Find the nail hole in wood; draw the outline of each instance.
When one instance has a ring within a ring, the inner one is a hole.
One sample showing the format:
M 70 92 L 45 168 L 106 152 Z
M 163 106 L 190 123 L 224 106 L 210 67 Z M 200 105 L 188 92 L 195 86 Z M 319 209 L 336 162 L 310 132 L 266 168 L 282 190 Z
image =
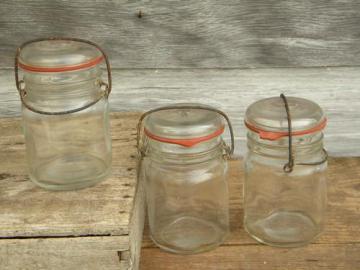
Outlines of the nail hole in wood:
M 122 260 L 122 255 L 121 251 L 118 251 L 117 253 L 120 263 Z
M 2 173 L 1 175 L 0 173 L 0 180 L 3 180 L 8 178 L 12 175 L 6 173 Z

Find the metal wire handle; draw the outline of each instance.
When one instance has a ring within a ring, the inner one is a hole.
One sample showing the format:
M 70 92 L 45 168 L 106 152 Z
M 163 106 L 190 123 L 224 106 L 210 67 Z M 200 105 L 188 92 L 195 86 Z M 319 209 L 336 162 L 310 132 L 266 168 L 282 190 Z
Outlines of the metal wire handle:
M 293 172 L 294 162 L 292 147 L 292 125 L 290 112 L 287 100 L 284 94 L 281 94 L 280 97 L 283 100 L 286 111 L 288 124 L 288 147 L 289 151 L 288 156 L 288 163 L 285 164 L 283 168 L 283 170 L 287 173 Z
M 141 158 L 144 156 L 144 152 L 140 143 L 142 138 L 141 133 L 142 135 L 142 124 L 145 117 L 155 112 L 167 110 L 180 109 L 196 109 L 212 111 L 221 115 L 227 122 L 229 129 L 231 140 L 231 145 L 230 149 L 226 146 L 226 151 L 229 158 L 232 154 L 233 154 L 235 145 L 233 128 L 230 120 L 228 116 L 222 111 L 208 106 L 196 105 L 173 105 L 171 106 L 165 106 L 150 110 L 142 114 L 138 122 L 137 129 L 137 148 Z
M 16 51 L 14 68 L 15 74 L 15 80 L 17 89 L 19 93 L 22 104 L 28 109 L 36 113 L 47 115 L 61 115 L 73 113 L 86 109 L 97 103 L 99 101 L 105 96 L 107 99 L 112 89 L 112 83 L 111 70 L 110 63 L 108 57 L 104 51 L 100 46 L 93 42 L 87 40 L 75 38 L 59 37 L 52 37 L 50 38 L 41 38 L 28 41 L 24 43 L 19 47 L 18 47 Z M 100 87 L 105 86 L 105 88 L 101 95 L 95 100 L 79 108 L 71 110 L 55 112 L 50 112 L 39 110 L 33 107 L 26 103 L 25 99 L 26 93 L 26 89 L 22 86 L 26 83 L 22 80 L 19 80 L 19 73 L 18 75 L 19 67 L 19 57 L 22 49 L 29 44 L 41 41 L 47 41 L 52 40 L 74 41 L 79 42 L 86 43 L 95 47 L 101 52 L 105 61 L 107 70 L 107 83 L 100 81 Z
M 290 173 L 293 171 L 294 165 L 310 165 L 308 166 L 316 165 L 320 165 L 324 163 L 328 160 L 328 155 L 327 151 L 323 148 L 322 150 L 324 154 L 324 158 L 321 160 L 317 162 L 305 163 L 295 163 L 293 154 L 292 143 L 292 123 L 290 111 L 288 103 L 286 96 L 282 93 L 279 97 L 283 100 L 287 116 L 288 126 L 288 147 L 289 151 L 288 156 L 288 162 L 284 165 L 283 169 L 285 173 Z

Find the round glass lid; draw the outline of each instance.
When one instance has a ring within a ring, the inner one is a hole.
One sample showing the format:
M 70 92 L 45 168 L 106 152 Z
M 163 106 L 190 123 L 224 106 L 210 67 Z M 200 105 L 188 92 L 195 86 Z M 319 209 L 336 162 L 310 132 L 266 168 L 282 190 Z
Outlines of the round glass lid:
M 279 97 L 270 97 L 272 98 L 263 99 L 256 102 L 249 106 L 245 115 L 245 125 L 251 130 L 259 133 L 261 138 L 266 139 L 277 139 L 288 135 L 288 120 L 284 100 Z M 294 97 L 287 97 L 291 120 L 292 131 L 292 135 L 301 135 L 315 132 L 323 129 L 326 124 L 326 119 L 322 110 L 318 104 L 306 99 Z
M 77 70 L 91 67 L 96 65 L 103 60 L 103 56 L 100 50 L 95 46 L 84 41 L 77 40 L 57 39 L 51 39 L 47 40 L 43 40 L 31 42 L 25 45 L 21 50 L 19 57 L 19 66 L 25 70 L 39 72 L 57 72 Z
M 144 131 L 147 136 L 152 139 L 163 142 L 177 144 L 190 147 L 200 142 L 209 140 L 222 134 L 224 130 L 224 121 L 221 115 L 213 111 L 206 110 L 206 106 L 199 104 L 176 104 L 171 108 L 154 112 L 147 116 L 144 123 Z M 202 108 L 193 108 L 199 105 Z M 191 106 L 192 108 L 185 108 Z

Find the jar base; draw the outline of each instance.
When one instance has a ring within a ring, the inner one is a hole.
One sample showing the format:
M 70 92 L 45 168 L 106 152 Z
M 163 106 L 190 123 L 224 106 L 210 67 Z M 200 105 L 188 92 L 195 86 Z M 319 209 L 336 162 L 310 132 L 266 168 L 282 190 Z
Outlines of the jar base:
M 306 245 L 312 241 L 316 237 L 320 234 L 319 226 L 307 215 L 301 212 L 281 211 L 277 211 L 264 218 L 251 223 L 245 218 L 244 226 L 249 235 L 259 242 L 265 244 L 276 247 L 298 247 Z
M 102 160 L 94 156 L 87 154 L 71 154 L 69 155 L 65 155 L 40 164 L 33 173 L 30 173 L 30 179 L 37 185 L 48 190 L 59 191 L 73 190 L 80 189 L 92 186 L 105 179 L 110 173 L 110 166 L 108 165 Z
M 192 254 L 204 252 L 213 249 L 221 244 L 227 236 L 227 232 L 217 224 L 191 216 L 183 216 L 164 226 L 163 230 L 156 236 L 151 235 L 153 242 L 162 249 L 169 252 L 180 254 Z

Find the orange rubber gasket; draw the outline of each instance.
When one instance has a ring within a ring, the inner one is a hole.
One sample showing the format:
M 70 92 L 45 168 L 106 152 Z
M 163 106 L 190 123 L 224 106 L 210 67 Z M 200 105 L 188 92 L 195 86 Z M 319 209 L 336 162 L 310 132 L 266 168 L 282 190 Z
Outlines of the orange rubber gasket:
M 61 72 L 78 70 L 88 68 L 95 66 L 101 62 L 104 58 L 104 56 L 102 55 L 83 63 L 75 65 L 59 67 L 43 67 L 27 65 L 20 62 L 19 63 L 19 67 L 23 69 L 24 70 L 36 72 Z
M 255 126 L 250 124 L 245 121 L 245 124 L 248 129 L 254 132 L 258 133 L 261 139 L 270 140 L 275 140 L 279 139 L 283 137 L 286 137 L 290 134 L 287 132 L 282 132 L 268 131 L 260 129 Z M 325 128 L 327 121 L 326 117 L 323 121 L 322 121 L 317 125 L 312 128 L 305 130 L 297 131 L 293 131 L 291 135 L 294 136 L 304 135 L 314 133 L 322 130 Z
M 144 129 L 144 133 L 150 138 L 157 141 L 173 144 L 177 144 L 186 147 L 191 147 L 197 144 L 202 142 L 207 141 L 220 135 L 224 132 L 225 126 L 222 126 L 221 128 L 210 134 L 205 136 L 195 138 L 183 139 L 177 139 L 167 138 L 155 135 L 145 128 Z

